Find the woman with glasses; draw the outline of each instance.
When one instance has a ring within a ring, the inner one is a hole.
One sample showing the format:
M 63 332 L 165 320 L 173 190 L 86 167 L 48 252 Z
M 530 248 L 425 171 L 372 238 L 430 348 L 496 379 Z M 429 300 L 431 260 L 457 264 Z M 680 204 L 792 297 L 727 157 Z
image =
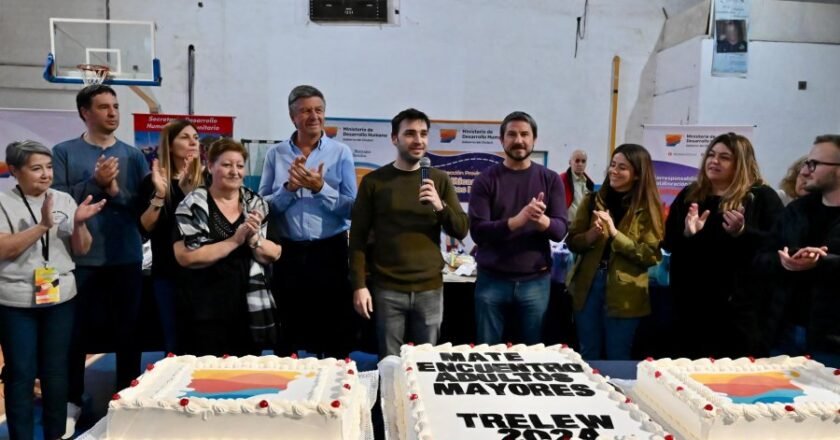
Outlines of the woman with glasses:
M 751 269 L 754 256 L 783 207 L 775 190 L 765 184 L 760 174 L 753 147 L 746 137 L 732 133 L 716 136 L 706 149 L 696 181 L 682 190 L 671 205 L 663 247 L 671 253 L 671 291 L 673 295 L 677 346 L 674 354 L 691 358 L 757 355 L 761 352 L 757 318 L 759 304 L 760 280 Z

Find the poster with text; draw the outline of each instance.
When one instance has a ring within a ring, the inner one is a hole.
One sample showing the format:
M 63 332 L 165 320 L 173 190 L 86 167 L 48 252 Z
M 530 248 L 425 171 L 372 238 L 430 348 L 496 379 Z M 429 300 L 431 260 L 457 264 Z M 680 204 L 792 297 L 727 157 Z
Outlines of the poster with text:
M 731 132 L 751 138 L 754 131 L 754 126 L 702 126 L 680 125 L 644 125 L 643 130 L 643 143 L 648 149 L 652 157 L 657 183 L 666 212 L 677 195 L 684 187 L 695 181 L 703 159 L 703 155 L 710 142 L 720 134 Z
M 176 119 L 189 119 L 194 125 L 200 137 L 202 161 L 205 161 L 206 148 L 214 141 L 222 137 L 232 137 L 234 117 L 226 116 L 184 115 L 162 114 L 143 114 L 135 113 L 134 120 L 135 146 L 142 151 L 150 163 L 156 156 L 157 148 L 160 142 L 160 133 L 164 126 L 169 122 Z
M 474 178 L 488 166 L 502 161 L 504 156 L 503 149 L 499 140 L 499 121 L 438 121 L 432 120 L 428 138 L 428 155 L 434 167 L 446 171 L 451 178 L 462 203 L 467 203 Z M 358 183 L 365 174 L 393 161 L 396 156 L 396 150 L 391 140 L 391 121 L 382 119 L 326 118 L 325 133 L 328 137 L 348 145 L 353 152 Z M 532 155 L 532 160 L 543 165 L 547 164 L 547 153 L 543 151 L 535 151 Z
M 750 5 L 750 0 L 715 0 L 714 9 L 713 38 L 714 37 L 712 64 L 712 76 L 727 76 L 746 77 L 748 68 L 748 36 Z
M 428 137 L 428 156 L 433 167 L 443 170 L 449 175 L 463 209 L 467 211 L 473 181 L 484 169 L 493 164 L 502 162 L 504 157 L 503 149 L 499 139 L 499 121 L 438 121 L 432 120 Z M 326 118 L 325 127 L 325 135 L 349 146 L 353 152 L 358 184 L 364 175 L 382 166 L 392 162 L 396 157 L 396 149 L 391 140 L 391 121 L 382 119 Z M 443 249 L 460 248 L 470 251 L 474 245 L 469 236 L 459 244 L 445 236 L 443 243 Z M 547 164 L 547 153 L 543 151 L 533 151 L 532 160 L 543 165 Z

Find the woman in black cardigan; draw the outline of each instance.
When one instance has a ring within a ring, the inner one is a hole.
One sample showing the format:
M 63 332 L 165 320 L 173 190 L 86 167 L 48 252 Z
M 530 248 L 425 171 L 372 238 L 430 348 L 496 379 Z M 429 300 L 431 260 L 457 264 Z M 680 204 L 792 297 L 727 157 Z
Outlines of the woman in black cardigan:
M 666 231 L 663 248 L 671 252 L 671 291 L 673 295 L 677 346 L 673 355 L 693 358 L 706 357 L 734 357 L 760 354 L 761 348 L 758 326 L 759 312 L 763 303 L 761 281 L 751 269 L 753 257 L 771 229 L 783 206 L 775 190 L 765 184 L 760 174 L 753 147 L 747 137 L 728 132 L 716 137 L 706 149 L 697 180 L 682 190 L 672 204 L 666 223 Z

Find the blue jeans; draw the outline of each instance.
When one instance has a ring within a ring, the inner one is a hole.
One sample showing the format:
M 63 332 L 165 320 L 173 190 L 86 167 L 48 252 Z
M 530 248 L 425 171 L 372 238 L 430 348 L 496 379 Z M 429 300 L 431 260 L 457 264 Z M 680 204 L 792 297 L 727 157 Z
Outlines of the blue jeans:
M 596 273 L 586 299 L 583 309 L 575 314 L 575 318 L 581 356 L 586 360 L 606 359 L 611 360 L 626 360 L 631 359 L 631 351 L 636 331 L 640 322 L 640 318 L 620 318 L 608 317 L 606 311 L 606 287 L 607 269 L 599 269 Z M 602 355 L 606 347 L 606 358 Z
M 177 353 L 178 347 L 177 343 L 176 324 L 176 294 L 174 281 L 169 279 L 155 277 L 153 280 L 153 289 L 158 311 L 164 343 L 164 351 L 172 353 Z
M 20 308 L 0 306 L 0 342 L 5 359 L 5 404 L 10 439 L 32 440 L 34 435 L 34 402 L 33 389 L 36 377 L 41 379 L 44 435 L 45 439 L 59 439 L 65 432 L 68 386 L 67 362 L 74 317 L 75 298 L 53 306 L 33 308 Z
M 475 288 L 475 315 L 477 327 L 477 343 L 495 344 L 502 343 L 504 331 L 504 310 L 511 306 L 515 307 L 517 313 L 519 325 L 519 339 L 526 344 L 538 344 L 542 339 L 543 320 L 547 310 L 550 296 L 550 275 L 546 274 L 536 279 L 525 281 L 512 281 L 498 278 L 479 270 Z

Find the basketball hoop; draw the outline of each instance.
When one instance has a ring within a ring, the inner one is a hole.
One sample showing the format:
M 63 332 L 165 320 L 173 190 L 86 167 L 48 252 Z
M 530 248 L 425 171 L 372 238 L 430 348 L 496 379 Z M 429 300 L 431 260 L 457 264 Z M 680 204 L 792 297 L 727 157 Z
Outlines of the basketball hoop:
M 109 76 L 110 68 L 104 65 L 90 64 L 80 64 L 76 66 L 81 72 L 83 81 L 86 86 L 102 84 Z

